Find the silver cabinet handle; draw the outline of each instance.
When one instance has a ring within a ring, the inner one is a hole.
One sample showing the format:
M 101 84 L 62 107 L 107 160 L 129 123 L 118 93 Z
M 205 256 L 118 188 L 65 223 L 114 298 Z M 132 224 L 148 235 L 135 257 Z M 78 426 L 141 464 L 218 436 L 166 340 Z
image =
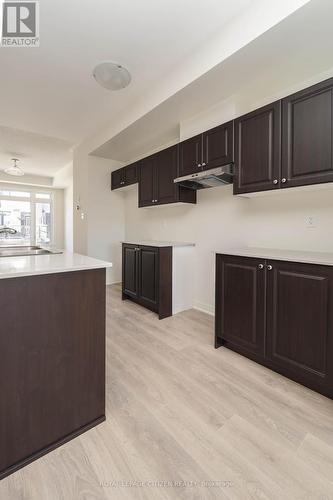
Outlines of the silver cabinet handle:
M 274 179 L 273 182 L 274 185 L 278 184 L 278 180 L 276 179 Z
M 282 183 L 286 183 L 287 181 L 287 179 L 286 178 L 282 178 L 281 181 Z
M 273 266 L 271 265 L 267 265 L 267 268 L 270 272 L 273 268 Z
M 261 270 L 265 267 L 264 266 L 263 264 L 259 264 L 258 267 L 259 270 Z

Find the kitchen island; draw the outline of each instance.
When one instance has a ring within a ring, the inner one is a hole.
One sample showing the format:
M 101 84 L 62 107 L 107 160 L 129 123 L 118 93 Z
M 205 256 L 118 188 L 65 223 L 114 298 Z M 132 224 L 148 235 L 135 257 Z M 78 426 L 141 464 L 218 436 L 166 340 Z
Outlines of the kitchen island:
M 61 254 L 0 258 L 0 305 L 1 309 L 0 338 L 0 480 L 48 452 L 105 420 L 105 312 L 106 268 L 112 264 L 83 256 L 65 252 Z

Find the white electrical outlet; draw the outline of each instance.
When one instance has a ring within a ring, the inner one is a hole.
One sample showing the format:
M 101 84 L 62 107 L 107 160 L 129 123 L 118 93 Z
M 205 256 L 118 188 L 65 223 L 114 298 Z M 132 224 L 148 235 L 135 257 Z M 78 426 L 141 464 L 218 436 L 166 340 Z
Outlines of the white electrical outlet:
M 307 228 L 315 228 L 317 225 L 317 220 L 315 216 L 311 215 L 305 217 L 305 224 Z

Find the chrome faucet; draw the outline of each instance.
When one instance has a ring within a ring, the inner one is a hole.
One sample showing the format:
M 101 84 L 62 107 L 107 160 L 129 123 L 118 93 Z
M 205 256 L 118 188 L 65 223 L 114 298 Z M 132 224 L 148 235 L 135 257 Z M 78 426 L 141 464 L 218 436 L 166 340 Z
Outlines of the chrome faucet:
M 4 227 L 0 227 L 0 234 L 4 234 L 6 238 L 9 234 L 13 235 L 17 234 L 17 230 L 13 229 L 14 228 Z

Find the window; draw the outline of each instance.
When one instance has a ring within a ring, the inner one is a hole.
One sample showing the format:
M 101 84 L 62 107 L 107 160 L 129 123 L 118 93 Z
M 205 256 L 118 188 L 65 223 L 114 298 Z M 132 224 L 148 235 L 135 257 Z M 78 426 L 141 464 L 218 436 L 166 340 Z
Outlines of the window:
M 20 190 L 16 187 L 13 191 L 9 189 L 0 189 L 0 227 L 6 227 L 15 229 L 15 234 L 0 233 L 0 244 L 4 244 L 47 245 L 52 243 L 52 237 L 53 229 L 52 225 L 53 215 L 53 198 L 51 192 L 34 191 Z

